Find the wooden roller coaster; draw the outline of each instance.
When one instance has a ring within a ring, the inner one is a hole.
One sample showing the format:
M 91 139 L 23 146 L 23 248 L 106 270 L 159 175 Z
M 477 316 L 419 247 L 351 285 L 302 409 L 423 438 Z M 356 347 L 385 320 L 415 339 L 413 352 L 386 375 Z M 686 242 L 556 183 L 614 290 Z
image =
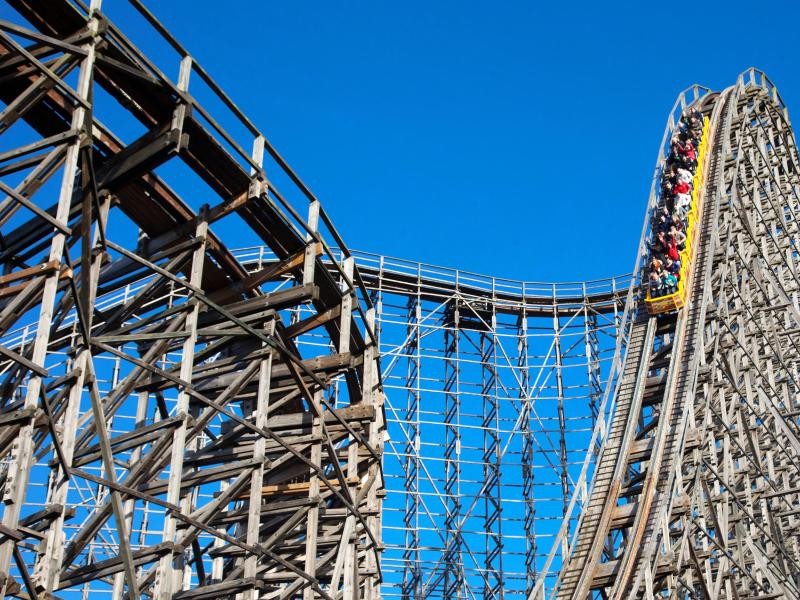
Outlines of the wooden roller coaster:
M 324 208 L 272 145 L 140 0 L 125 4 L 166 51 L 146 54 L 104 13 L 101 0 L 6 0 L 20 19 L 0 22 L 0 563 L 0 598 L 338 599 L 400 597 L 500 597 L 559 598 L 799 598 L 800 583 L 800 163 L 786 108 L 769 78 L 752 68 L 720 94 L 696 86 L 675 105 L 678 113 L 692 106 L 707 115 L 680 288 L 672 296 L 648 297 L 641 274 L 659 194 L 653 185 L 634 276 L 600 289 L 522 286 L 508 290 L 460 279 L 368 266 L 362 273 Z M 401 483 L 409 497 L 394 528 L 406 528 L 400 574 L 386 577 L 382 565 L 387 428 L 379 347 L 381 301 L 388 294 L 409 299 L 403 328 L 408 404 L 395 423 L 406 421 Z M 442 375 L 440 480 L 427 474 L 443 508 L 434 515 L 440 547 L 426 546 L 415 528 L 424 509 L 420 449 L 422 304 L 433 306 Z M 592 433 L 578 432 L 582 463 L 571 462 L 563 321 L 581 317 L 581 372 L 589 379 Z M 528 319 L 546 319 L 554 375 L 554 412 L 536 433 L 531 424 L 541 389 L 530 382 Z M 547 456 L 557 508 L 542 531 L 535 477 L 537 453 Z M 600 367 L 597 316 L 607 317 L 618 343 L 608 373 Z M 463 412 L 461 381 L 472 360 L 480 410 Z M 518 390 L 507 390 L 497 362 L 503 336 L 513 338 L 517 354 L 505 357 Z M 503 454 L 517 435 L 522 475 L 509 477 Z M 270 259 L 254 261 L 230 250 L 245 243 L 264 244 Z M 481 445 L 462 444 L 461 417 L 475 419 Z M 521 490 L 517 516 L 507 517 L 505 489 Z M 463 530 L 479 501 L 485 505 L 479 532 Z M 537 450 L 537 434 L 550 441 L 549 422 L 558 429 L 558 442 Z M 676 122 L 674 110 L 661 145 L 657 173 Z M 481 478 L 469 474 L 468 452 L 478 457 Z M 478 359 L 460 354 L 462 341 L 474 342 Z M 480 536 L 483 550 L 473 554 L 466 535 Z M 522 547 L 504 565 L 510 538 Z M 510 563 L 526 572 L 511 584 Z M 501 419 L 513 424 L 502 439 Z

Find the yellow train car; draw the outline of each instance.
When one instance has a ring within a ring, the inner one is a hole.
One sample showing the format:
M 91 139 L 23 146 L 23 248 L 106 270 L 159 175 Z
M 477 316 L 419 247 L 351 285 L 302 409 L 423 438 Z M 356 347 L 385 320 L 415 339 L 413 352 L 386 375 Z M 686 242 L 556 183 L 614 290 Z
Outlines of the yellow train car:
M 685 247 L 680 253 L 680 275 L 676 291 L 670 294 L 653 297 L 648 288 L 645 303 L 649 314 L 653 315 L 676 311 L 682 308 L 685 304 L 694 255 L 693 253 L 700 215 L 702 211 L 702 196 L 704 185 L 704 169 L 707 150 L 709 123 L 708 117 L 704 117 L 703 130 L 697 153 L 697 166 L 693 180 L 690 209 L 687 216 L 686 238 Z

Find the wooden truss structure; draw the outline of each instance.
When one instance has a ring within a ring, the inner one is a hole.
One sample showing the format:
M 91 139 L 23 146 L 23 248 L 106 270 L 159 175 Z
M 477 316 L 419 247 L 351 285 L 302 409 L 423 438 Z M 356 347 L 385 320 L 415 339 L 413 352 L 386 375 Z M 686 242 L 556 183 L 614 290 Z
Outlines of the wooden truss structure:
M 0 22 L 0 140 L 0 336 L 0 495 L 0 597 L 71 598 L 91 590 L 91 598 L 372 598 L 378 595 L 382 489 L 383 401 L 371 303 L 352 260 L 322 206 L 273 148 L 204 71 L 137 0 L 130 7 L 176 55 L 174 82 L 103 14 L 100 1 L 11 0 L 27 24 Z M 249 236 L 270 247 L 276 259 L 253 273 L 246 270 L 227 248 Z M 208 111 L 193 89 L 221 109 Z M 289 182 L 279 193 L 274 180 Z M 128 122 L 119 132 L 107 125 Z
M 320 203 L 253 124 L 138 0 L 127 4 L 175 59 L 143 53 L 104 13 L 99 0 L 6 0 L 22 19 L 0 23 L 0 506 L 0 598 L 330 598 L 654 598 L 800 598 L 800 494 L 798 234 L 800 179 L 795 141 L 782 100 L 765 75 L 752 69 L 721 94 L 696 86 L 679 97 L 665 132 L 656 179 L 678 114 L 692 103 L 711 116 L 712 130 L 700 235 L 688 306 L 678 314 L 650 318 L 640 307 L 640 275 L 593 284 L 539 286 L 350 253 Z M 229 248 L 261 243 L 257 258 Z M 659 200 L 654 184 L 644 231 Z
M 800 206 L 800 163 L 787 112 L 773 84 L 761 73 L 752 69 L 739 77 L 737 84 L 719 94 L 702 94 L 695 104 L 712 116 L 712 154 L 707 166 L 701 234 L 687 308 L 668 317 L 650 318 L 635 305 L 628 314 L 626 363 L 615 392 L 616 406 L 595 472 L 593 487 L 553 592 L 557 598 L 738 598 L 800 598 L 800 427 L 798 423 L 800 379 L 798 245 Z M 545 596 L 541 586 L 533 597 Z

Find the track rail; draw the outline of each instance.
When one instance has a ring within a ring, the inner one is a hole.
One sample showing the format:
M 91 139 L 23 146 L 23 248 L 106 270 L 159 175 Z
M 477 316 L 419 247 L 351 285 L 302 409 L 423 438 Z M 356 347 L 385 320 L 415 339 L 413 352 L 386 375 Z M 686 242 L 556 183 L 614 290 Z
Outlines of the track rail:
M 732 87 L 713 97 L 711 152 L 707 161 L 700 228 L 687 306 L 676 314 L 657 318 L 651 346 L 643 320 L 638 322 L 625 359 L 624 376 L 615 393 L 616 404 L 589 498 L 553 596 L 581 600 L 588 598 L 800 598 L 800 566 L 797 510 L 800 487 L 800 433 L 797 421 L 800 312 L 796 298 L 800 285 L 797 275 L 800 160 L 786 110 L 774 86 L 764 74 L 751 68 Z
M 727 124 L 727 108 L 733 91 L 727 90 L 717 100 L 713 118 L 714 125 L 711 158 L 706 175 L 708 183 L 704 190 L 702 225 L 697 246 L 690 298 L 677 320 L 675 330 L 672 334 L 674 353 L 667 378 L 665 398 L 659 410 L 659 425 L 653 440 L 653 450 L 649 458 L 645 479 L 639 496 L 641 507 L 627 536 L 626 549 L 617 567 L 611 567 L 617 573 L 610 596 L 622 597 L 629 592 L 633 580 L 647 561 L 642 545 L 654 537 L 658 516 L 662 514 L 670 500 L 675 464 L 680 458 L 686 433 L 687 418 L 691 408 L 691 396 L 697 379 L 698 347 L 704 325 L 705 301 L 712 262 L 711 230 L 716 224 L 717 204 L 724 157 L 722 152 Z
M 704 188 L 698 247 L 692 273 L 690 297 L 686 309 L 674 314 L 650 318 L 642 306 L 628 345 L 623 376 L 616 393 L 616 408 L 595 473 L 591 495 L 579 522 L 576 540 L 557 586 L 557 599 L 585 598 L 593 589 L 612 597 L 619 597 L 627 587 L 635 567 L 642 540 L 652 533 L 652 525 L 660 509 L 659 501 L 668 495 L 669 483 L 661 474 L 669 472 L 680 451 L 685 421 L 687 399 L 694 380 L 695 346 L 698 326 L 702 326 L 702 300 L 709 263 L 708 237 L 714 222 L 713 200 L 717 192 L 720 134 L 725 103 L 725 94 L 713 104 L 711 161 L 706 166 L 705 179 L 711 183 Z
M 630 433 L 633 429 L 630 419 L 637 415 L 644 392 L 644 375 L 647 371 L 656 328 L 656 318 L 644 318 L 636 321 L 629 339 L 625 368 L 618 391 L 615 415 L 596 467 L 592 493 L 580 519 L 577 542 L 573 547 L 568 566 L 561 578 L 559 596 L 564 598 L 579 597 L 591 583 L 594 571 L 595 557 L 602 551 L 605 540 L 603 533 L 610 528 L 614 505 L 609 501 L 620 493 L 623 473 L 621 469 L 630 445 Z

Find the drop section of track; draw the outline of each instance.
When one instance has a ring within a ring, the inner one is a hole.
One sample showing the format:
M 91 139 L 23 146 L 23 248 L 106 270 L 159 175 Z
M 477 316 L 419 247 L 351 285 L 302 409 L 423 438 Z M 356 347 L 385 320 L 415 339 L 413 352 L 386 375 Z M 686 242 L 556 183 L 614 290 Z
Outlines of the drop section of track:
M 668 498 L 674 464 L 683 442 L 688 402 L 696 375 L 695 345 L 702 324 L 703 296 L 711 260 L 707 242 L 714 223 L 714 204 L 723 138 L 724 118 L 729 92 L 703 101 L 702 111 L 712 113 L 709 142 L 712 149 L 704 167 L 706 186 L 702 195 L 699 236 L 697 240 L 688 303 L 680 311 L 657 316 L 648 315 L 642 303 L 629 340 L 622 380 L 617 391 L 615 414 L 597 464 L 591 495 L 579 521 L 576 542 L 560 574 L 556 595 L 558 599 L 584 599 L 594 591 L 610 598 L 634 597 L 643 571 L 653 575 L 648 556 L 642 555 L 642 543 L 653 530 Z

